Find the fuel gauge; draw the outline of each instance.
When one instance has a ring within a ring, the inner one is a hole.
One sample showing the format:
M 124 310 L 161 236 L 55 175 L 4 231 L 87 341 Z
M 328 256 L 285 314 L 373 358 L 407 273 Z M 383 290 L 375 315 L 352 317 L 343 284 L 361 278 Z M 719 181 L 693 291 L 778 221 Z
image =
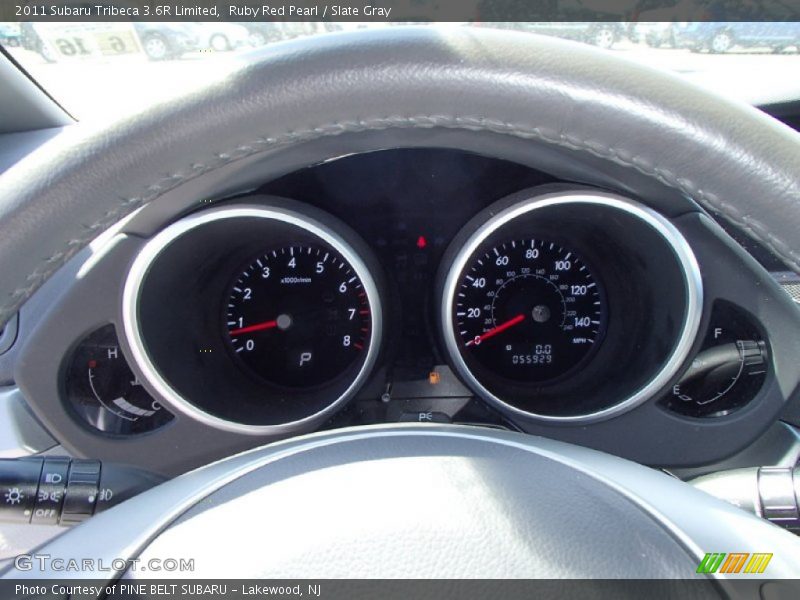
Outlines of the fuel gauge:
M 153 430 L 169 422 L 174 417 L 144 389 L 133 373 L 121 352 L 118 339 L 113 325 L 107 325 L 97 330 L 82 340 L 72 355 L 66 372 L 65 383 L 67 401 L 83 420 L 99 431 L 119 435 L 131 435 Z
M 683 376 L 661 402 L 674 412 L 694 417 L 717 417 L 729 414 L 754 399 L 765 381 L 768 369 L 768 358 L 767 347 L 751 318 L 739 309 L 726 302 L 719 301 L 715 304 L 707 333 L 700 350 Z

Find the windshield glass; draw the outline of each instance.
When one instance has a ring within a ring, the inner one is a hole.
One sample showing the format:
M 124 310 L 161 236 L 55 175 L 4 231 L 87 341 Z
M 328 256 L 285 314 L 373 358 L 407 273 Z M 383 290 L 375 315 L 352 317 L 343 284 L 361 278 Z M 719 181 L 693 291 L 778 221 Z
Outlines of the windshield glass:
M 0 23 L 0 44 L 67 110 L 79 120 L 108 120 L 138 112 L 153 103 L 220 79 L 237 66 L 240 53 L 298 38 L 360 29 L 399 26 L 387 22 L 237 22 L 162 23 L 156 22 L 42 22 Z M 658 22 L 659 15 L 641 12 L 637 22 L 507 22 L 426 24 L 430 27 L 484 27 L 555 36 L 580 42 L 657 68 L 669 70 L 723 95 L 759 105 L 800 98 L 800 22 Z

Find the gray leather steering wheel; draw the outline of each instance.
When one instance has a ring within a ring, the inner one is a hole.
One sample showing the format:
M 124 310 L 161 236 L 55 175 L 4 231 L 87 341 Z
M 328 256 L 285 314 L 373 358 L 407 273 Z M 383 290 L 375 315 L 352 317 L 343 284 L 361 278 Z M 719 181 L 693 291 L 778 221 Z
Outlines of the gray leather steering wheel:
M 250 56 L 238 71 L 210 87 L 101 131 L 77 127 L 3 174 L 0 186 L 0 322 L 4 321 L 55 271 L 98 234 L 144 204 L 167 202 L 171 195 L 204 188 L 204 182 L 231 179 L 256 159 L 280 165 L 290 153 L 317 156 L 320 143 L 376 150 L 396 135 L 408 143 L 434 143 L 453 130 L 521 148 L 544 146 L 631 169 L 677 191 L 731 220 L 800 272 L 800 140 L 795 133 L 752 108 L 713 96 L 673 77 L 571 44 L 510 33 L 398 29 L 290 43 Z M 454 427 L 386 426 L 312 435 L 239 455 L 173 480 L 93 519 L 51 543 L 44 551 L 63 557 L 197 556 L 200 576 L 591 577 L 691 577 L 704 552 L 773 552 L 767 577 L 791 577 L 800 573 L 800 540 L 656 471 L 579 447 L 505 432 Z M 234 547 L 239 561 L 226 560 L 225 550 Z M 215 544 L 196 544 L 198 534 Z M 251 549 L 259 560 L 245 559 Z

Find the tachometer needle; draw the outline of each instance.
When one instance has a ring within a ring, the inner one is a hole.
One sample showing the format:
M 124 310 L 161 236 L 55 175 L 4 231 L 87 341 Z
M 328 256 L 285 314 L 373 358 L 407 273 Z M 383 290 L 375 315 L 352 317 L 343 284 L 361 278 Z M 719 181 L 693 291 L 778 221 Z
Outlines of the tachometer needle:
M 267 321 L 237 329 L 231 330 L 229 332 L 230 335 L 233 336 L 259 331 L 266 330 L 279 326 L 277 320 L 270 320 L 272 321 Z
M 464 346 L 476 345 L 516 325 L 524 320 L 525 318 L 524 314 L 520 314 L 507 321 L 489 330 L 467 342 Z

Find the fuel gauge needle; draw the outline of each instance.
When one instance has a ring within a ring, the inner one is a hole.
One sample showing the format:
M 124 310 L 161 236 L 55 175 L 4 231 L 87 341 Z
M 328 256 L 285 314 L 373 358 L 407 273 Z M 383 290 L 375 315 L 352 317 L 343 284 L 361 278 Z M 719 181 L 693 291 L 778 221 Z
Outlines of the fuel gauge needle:
M 465 346 L 476 345 L 522 322 L 526 318 L 522 313 L 487 331 L 480 335 L 476 336 L 465 344 Z
M 267 321 L 241 328 L 232 330 L 229 331 L 229 335 L 233 336 L 259 331 L 266 330 L 274 328 L 278 326 L 277 320 L 270 320 L 272 321 Z

